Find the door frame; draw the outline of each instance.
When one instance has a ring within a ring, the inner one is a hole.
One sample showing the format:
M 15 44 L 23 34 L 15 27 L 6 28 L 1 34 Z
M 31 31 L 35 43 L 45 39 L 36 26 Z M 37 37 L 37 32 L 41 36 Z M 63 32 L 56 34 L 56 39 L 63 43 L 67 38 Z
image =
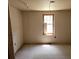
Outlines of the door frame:
M 10 18 L 9 5 L 8 8 L 8 59 L 15 59 L 14 54 L 13 42 L 12 33 L 11 23 Z

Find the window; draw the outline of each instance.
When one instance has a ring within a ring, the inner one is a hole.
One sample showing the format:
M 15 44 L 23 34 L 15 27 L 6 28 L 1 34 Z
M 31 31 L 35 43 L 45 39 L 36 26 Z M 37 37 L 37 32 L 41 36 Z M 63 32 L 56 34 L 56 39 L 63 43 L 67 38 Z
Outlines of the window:
M 43 15 L 44 23 L 44 34 L 47 35 L 52 35 L 54 32 L 54 15 L 53 14 L 49 15 L 51 14 L 45 14 L 47 15 Z

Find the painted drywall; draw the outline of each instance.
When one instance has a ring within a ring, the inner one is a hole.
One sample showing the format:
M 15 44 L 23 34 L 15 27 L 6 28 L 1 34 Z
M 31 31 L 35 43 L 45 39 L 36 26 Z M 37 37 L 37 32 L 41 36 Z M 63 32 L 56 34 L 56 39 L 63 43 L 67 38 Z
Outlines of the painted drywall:
M 48 14 L 49 12 L 45 11 L 47 12 L 43 11 L 42 12 L 40 11 L 26 11 L 22 12 L 23 23 L 23 27 L 24 31 L 23 29 L 24 33 L 24 43 L 70 43 L 71 41 L 71 13 L 70 12 L 72 11 L 68 10 L 65 10 L 61 11 L 53 11 L 50 13 L 54 14 L 55 25 L 55 29 L 56 33 L 54 34 L 56 34 L 56 38 L 52 37 L 54 36 L 49 36 L 43 35 L 43 14 Z
M 23 28 L 22 19 L 21 12 L 17 9 L 12 6 L 9 6 L 10 16 L 11 23 L 12 31 L 13 43 L 14 48 L 14 52 L 15 54 L 17 50 L 22 46 L 23 42 Z

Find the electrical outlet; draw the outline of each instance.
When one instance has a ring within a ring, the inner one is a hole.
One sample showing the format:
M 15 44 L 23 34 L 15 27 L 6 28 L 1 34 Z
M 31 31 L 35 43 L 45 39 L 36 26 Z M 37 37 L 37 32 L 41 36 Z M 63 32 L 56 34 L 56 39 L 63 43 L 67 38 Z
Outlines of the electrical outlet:
M 56 38 L 56 36 L 53 37 Z

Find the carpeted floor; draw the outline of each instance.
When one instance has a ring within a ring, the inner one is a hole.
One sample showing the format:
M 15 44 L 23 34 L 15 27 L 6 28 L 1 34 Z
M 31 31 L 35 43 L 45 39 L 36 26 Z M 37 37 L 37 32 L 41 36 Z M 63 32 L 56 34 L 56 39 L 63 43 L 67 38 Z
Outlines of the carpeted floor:
M 21 47 L 21 50 L 18 51 L 15 56 L 15 59 L 71 59 L 71 49 L 70 45 L 24 45 L 22 49 Z

